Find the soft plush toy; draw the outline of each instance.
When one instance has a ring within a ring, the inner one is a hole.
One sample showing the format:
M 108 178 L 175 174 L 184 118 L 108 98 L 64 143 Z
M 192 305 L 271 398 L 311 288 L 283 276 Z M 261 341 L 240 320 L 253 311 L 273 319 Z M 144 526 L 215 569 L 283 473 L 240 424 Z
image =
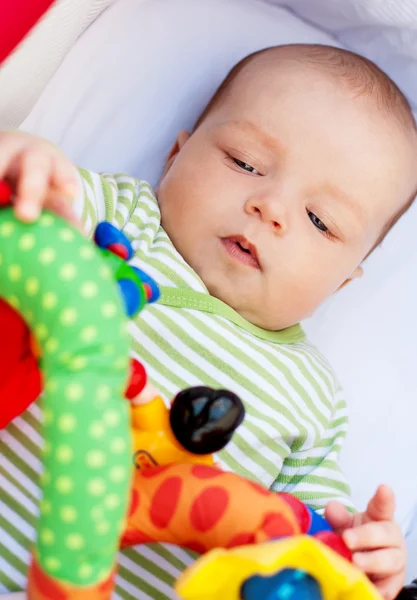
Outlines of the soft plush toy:
M 0 320 L 8 329 L 13 350 L 0 366 L 0 419 L 3 424 L 27 406 L 41 387 L 44 391 L 42 406 L 44 417 L 44 469 L 38 533 L 28 580 L 28 597 L 34 600 L 103 600 L 111 597 L 118 547 L 151 542 L 170 542 L 204 554 L 177 582 L 178 596 L 189 600 L 219 597 L 232 600 L 261 598 L 368 599 L 380 597 L 366 577 L 349 563 L 350 553 L 342 541 L 317 514 L 292 496 L 271 492 L 232 473 L 226 473 L 214 465 L 212 453 L 225 446 L 245 414 L 239 398 L 228 391 L 200 387 L 180 392 L 169 409 L 149 383 L 141 363 L 129 361 L 125 311 L 131 316 L 159 295 L 153 281 L 124 262 L 131 256 L 131 246 L 125 236 L 107 224 L 98 227 L 95 246 L 54 215 L 45 212 L 35 224 L 24 224 L 16 220 L 10 205 L 0 209 Z

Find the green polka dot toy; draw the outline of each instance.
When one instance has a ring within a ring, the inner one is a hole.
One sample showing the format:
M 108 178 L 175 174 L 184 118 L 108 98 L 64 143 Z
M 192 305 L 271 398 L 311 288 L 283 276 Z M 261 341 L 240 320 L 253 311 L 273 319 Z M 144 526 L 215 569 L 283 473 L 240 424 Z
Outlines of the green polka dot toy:
M 31 570 L 31 576 L 42 573 L 52 580 L 73 586 L 94 586 L 107 580 L 113 571 L 121 533 L 124 529 L 131 478 L 131 461 L 132 447 L 128 404 L 124 399 L 129 363 L 125 311 L 131 314 L 143 307 L 147 300 L 144 285 L 139 286 L 136 296 L 127 300 L 116 271 L 121 272 L 129 286 L 138 282 L 138 275 L 129 271 L 119 247 L 101 250 L 53 214 L 45 213 L 33 224 L 21 223 L 15 218 L 11 207 L 2 207 L 0 211 L 0 276 L 3 305 L 13 309 L 27 325 L 35 339 L 44 386 L 43 408 L 45 445 L 43 455 L 42 497 L 34 557 L 36 568 Z M 112 254 L 112 250 L 119 250 L 119 256 Z

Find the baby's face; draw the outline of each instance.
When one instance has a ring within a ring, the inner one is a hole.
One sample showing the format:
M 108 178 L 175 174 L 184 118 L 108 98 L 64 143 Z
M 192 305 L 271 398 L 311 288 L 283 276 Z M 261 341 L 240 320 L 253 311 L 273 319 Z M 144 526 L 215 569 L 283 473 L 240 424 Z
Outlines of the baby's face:
M 266 329 L 277 330 L 290 326 L 311 315 L 317 307 L 346 281 L 356 276 L 359 265 L 376 242 L 384 227 L 411 196 L 415 185 L 415 149 L 400 128 L 386 122 L 370 105 L 314 69 L 285 63 L 278 69 L 255 63 L 238 76 L 229 95 L 208 116 L 191 136 L 183 132 L 180 136 L 158 191 L 163 226 L 179 252 L 199 275 L 212 295 L 224 301 L 251 322 Z

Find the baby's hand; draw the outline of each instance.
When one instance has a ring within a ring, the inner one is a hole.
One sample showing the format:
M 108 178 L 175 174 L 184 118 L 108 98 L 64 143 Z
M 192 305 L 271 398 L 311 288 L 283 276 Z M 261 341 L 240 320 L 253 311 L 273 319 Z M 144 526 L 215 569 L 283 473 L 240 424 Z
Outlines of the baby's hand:
M 77 194 L 78 185 L 75 168 L 67 158 L 50 142 L 23 132 L 13 131 L 0 132 L 0 180 L 5 179 L 11 186 L 14 193 L 15 214 L 20 219 L 26 221 L 33 221 L 37 219 L 42 209 L 47 208 L 78 227 L 79 222 L 72 209 L 70 200 Z
M 385 600 L 394 600 L 404 584 L 406 565 L 406 551 L 405 542 L 399 525 L 394 521 L 395 503 L 393 492 L 388 486 L 383 485 L 379 487 L 374 496 L 370 501 L 365 512 L 352 515 L 340 502 L 330 502 L 326 509 L 325 516 L 331 525 L 343 538 L 348 547 L 352 550 L 354 563 L 369 576 Z

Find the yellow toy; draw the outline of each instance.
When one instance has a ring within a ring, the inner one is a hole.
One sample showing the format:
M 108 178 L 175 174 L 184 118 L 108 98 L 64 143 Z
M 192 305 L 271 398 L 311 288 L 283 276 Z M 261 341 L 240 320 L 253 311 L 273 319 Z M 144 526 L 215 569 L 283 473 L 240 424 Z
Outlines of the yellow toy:
M 242 546 L 231 550 L 215 549 L 205 555 L 184 572 L 177 582 L 176 591 L 183 600 L 203 600 L 217 598 L 224 600 L 284 600 L 288 598 L 334 600 L 381 600 L 381 596 L 363 573 L 336 554 L 329 548 L 311 536 L 296 536 L 253 546 Z M 298 574 L 294 579 L 300 581 L 300 575 L 305 573 L 318 583 L 320 595 L 313 595 L 318 587 L 312 587 L 312 594 L 305 590 L 303 595 L 291 595 L 290 585 L 276 589 L 277 576 L 286 570 Z

